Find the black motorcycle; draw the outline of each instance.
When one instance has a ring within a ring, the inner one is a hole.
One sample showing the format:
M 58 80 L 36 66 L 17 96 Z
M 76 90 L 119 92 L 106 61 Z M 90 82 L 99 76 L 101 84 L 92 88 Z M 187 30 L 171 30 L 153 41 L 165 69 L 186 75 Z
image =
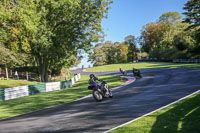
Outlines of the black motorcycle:
M 112 93 L 108 88 L 108 86 L 106 82 L 101 80 L 98 80 L 100 81 L 96 84 L 90 84 L 88 87 L 88 89 L 93 90 L 93 94 L 92 92 L 94 99 L 98 102 L 99 102 L 103 100 L 103 98 L 108 98 L 108 97 L 112 98 L 113 97 Z M 107 91 L 108 89 L 108 93 Z
M 136 77 L 142 78 L 142 76 L 139 69 L 134 69 L 133 67 L 133 75 Z

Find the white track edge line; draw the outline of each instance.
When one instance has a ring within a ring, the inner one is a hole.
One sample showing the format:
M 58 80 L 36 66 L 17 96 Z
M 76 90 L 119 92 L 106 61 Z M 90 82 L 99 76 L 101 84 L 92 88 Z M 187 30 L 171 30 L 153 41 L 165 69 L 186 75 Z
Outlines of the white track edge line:
M 160 108 L 148 113 L 143 115 L 140 117 L 134 119 L 125 123 L 111 129 L 107 131 L 103 132 L 104 133 L 108 133 L 108 132 L 116 129 L 131 123 L 144 117 L 154 113 L 155 112 L 156 112 L 165 108 L 176 103 L 185 99 L 199 92 L 200 92 L 200 90 L 198 90 L 190 94 L 175 101 Z

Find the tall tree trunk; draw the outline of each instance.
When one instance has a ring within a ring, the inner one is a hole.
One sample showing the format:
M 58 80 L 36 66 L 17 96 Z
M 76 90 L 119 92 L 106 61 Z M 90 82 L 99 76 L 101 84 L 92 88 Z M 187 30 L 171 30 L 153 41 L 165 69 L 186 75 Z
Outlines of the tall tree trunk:
M 39 58 L 39 72 L 40 74 L 41 82 L 48 82 L 48 59 L 47 61 L 46 57 L 42 57 L 44 58 Z
M 26 73 L 26 77 L 27 81 L 29 80 L 29 76 L 27 71 Z
M 6 65 L 6 79 L 8 80 L 9 79 L 8 74 L 8 69 Z
M 134 58 L 134 54 L 132 50 L 132 60 L 131 58 L 132 62 L 133 64 Z

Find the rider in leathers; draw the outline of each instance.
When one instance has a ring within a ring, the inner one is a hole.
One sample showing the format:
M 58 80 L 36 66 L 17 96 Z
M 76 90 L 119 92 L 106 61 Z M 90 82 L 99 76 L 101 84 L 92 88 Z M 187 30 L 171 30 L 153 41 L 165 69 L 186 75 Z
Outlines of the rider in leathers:
M 98 87 L 99 87 L 98 83 L 95 81 L 99 81 L 99 80 L 94 74 L 90 74 L 89 84 L 93 84 L 97 86 Z M 106 89 L 106 94 L 109 94 L 107 87 Z

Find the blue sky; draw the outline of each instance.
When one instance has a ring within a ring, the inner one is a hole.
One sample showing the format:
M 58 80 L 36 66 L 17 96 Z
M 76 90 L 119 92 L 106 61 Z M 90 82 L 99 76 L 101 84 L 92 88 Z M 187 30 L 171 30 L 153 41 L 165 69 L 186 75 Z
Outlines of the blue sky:
M 174 11 L 178 12 L 180 14 L 184 17 L 182 14 L 184 12 L 183 7 L 187 0 L 113 0 L 113 3 L 109 6 L 111 6 L 111 8 L 108 13 L 108 18 L 102 20 L 102 27 L 105 34 L 105 41 L 109 40 L 113 42 L 120 42 L 124 41 L 124 38 L 129 35 L 133 35 L 136 37 L 140 36 L 140 33 L 142 29 L 142 26 L 146 25 L 148 23 L 157 21 L 162 14 L 167 12 Z M 79 66 L 85 65 L 83 66 L 87 67 L 90 63 L 87 60 L 87 54 L 84 54 L 84 58 Z

